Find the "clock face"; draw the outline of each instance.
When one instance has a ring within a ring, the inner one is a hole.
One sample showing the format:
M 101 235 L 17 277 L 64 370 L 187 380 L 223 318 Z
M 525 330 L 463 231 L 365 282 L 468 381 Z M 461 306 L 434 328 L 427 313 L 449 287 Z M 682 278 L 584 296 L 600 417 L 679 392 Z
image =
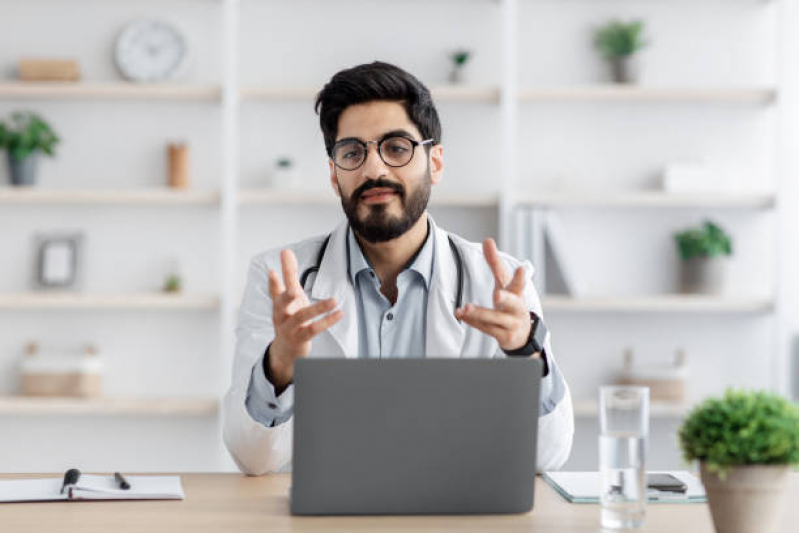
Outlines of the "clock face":
M 187 54 L 187 48 L 186 41 L 178 30 L 169 24 L 161 21 L 151 21 L 147 20 L 135 22 L 127 26 L 118 37 L 116 44 L 115 57 L 118 68 L 127 79 L 139 82 L 152 82 L 163 81 L 171 78 L 178 72 L 185 62 Z

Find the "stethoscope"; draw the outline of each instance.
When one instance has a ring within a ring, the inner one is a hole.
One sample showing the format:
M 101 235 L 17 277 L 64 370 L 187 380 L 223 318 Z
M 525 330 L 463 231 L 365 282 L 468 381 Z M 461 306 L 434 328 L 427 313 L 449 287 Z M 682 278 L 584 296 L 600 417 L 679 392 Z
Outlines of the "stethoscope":
M 457 273 L 457 282 L 458 286 L 455 305 L 455 311 L 461 307 L 463 290 L 463 265 L 461 253 L 454 242 L 451 236 L 447 237 L 456 263 Z M 317 257 L 316 264 L 304 270 L 300 278 L 300 283 L 304 291 L 307 279 L 310 274 L 318 272 L 332 234 L 329 234 L 322 244 Z

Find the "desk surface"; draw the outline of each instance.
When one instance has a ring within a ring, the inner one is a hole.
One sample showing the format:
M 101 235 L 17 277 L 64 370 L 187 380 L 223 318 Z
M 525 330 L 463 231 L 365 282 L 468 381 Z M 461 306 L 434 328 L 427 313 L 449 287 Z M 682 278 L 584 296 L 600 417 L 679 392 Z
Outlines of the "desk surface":
M 541 479 L 537 478 L 534 512 L 520 515 L 345 517 L 293 517 L 289 514 L 287 494 L 291 475 L 279 474 L 260 477 L 246 477 L 236 474 L 181 474 L 186 497 L 185 501 L 119 502 L 65 502 L 0 504 L 0 523 L 4 532 L 32 531 L 68 533 L 121 532 L 131 531 L 210 532 L 235 531 L 239 533 L 297 531 L 378 531 L 388 529 L 398 531 L 507 531 L 578 533 L 599 531 L 599 506 L 594 504 L 569 504 Z M 671 532 L 713 533 L 709 508 L 704 504 L 655 504 L 648 506 L 644 532 Z M 786 504 L 799 500 L 799 474 L 792 474 L 781 523 L 783 532 L 791 531 L 789 525 L 799 523 L 799 506 Z M 0 478 L 43 477 L 28 475 L 2 475 Z

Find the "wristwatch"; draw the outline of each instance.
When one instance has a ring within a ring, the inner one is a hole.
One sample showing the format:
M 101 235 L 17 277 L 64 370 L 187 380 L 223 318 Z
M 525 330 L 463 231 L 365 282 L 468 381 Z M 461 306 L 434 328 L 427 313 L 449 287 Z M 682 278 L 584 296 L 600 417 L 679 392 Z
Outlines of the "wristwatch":
M 545 341 L 548 330 L 543 321 L 534 313 L 530 311 L 531 328 L 527 343 L 523 346 L 515 350 L 505 351 L 506 355 L 511 356 L 524 357 L 529 356 L 537 352 L 543 354 Z

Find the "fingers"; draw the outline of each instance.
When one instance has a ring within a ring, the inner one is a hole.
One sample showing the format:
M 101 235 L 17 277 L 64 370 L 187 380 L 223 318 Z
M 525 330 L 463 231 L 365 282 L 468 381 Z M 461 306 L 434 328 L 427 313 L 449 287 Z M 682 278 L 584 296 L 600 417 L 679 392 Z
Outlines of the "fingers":
M 337 310 L 322 318 L 302 327 L 298 332 L 298 337 L 304 342 L 308 341 L 320 333 L 326 330 L 339 321 L 343 316 L 343 311 Z
M 482 330 L 479 326 L 490 327 L 498 327 L 504 329 L 508 329 L 513 328 L 516 323 L 517 318 L 506 312 L 478 306 L 471 304 L 466 304 L 463 308 L 458 310 L 457 316 L 462 320 L 468 324 L 477 327 Z
M 278 273 L 273 270 L 269 270 L 268 279 L 268 286 L 270 298 L 274 301 L 285 291 L 285 287 L 282 280 L 278 274 Z
M 468 303 L 464 308 L 458 310 L 456 314 L 463 322 L 498 340 L 504 339 L 508 332 L 506 327 L 491 321 L 485 320 L 486 315 L 482 315 L 482 318 L 478 318 L 477 310 L 492 311 L 487 309 L 478 307 Z
M 298 328 L 302 326 L 307 322 L 317 317 L 318 316 L 331 311 L 336 307 L 336 300 L 331 298 L 312 305 L 304 307 L 287 318 L 285 324 L 286 328 Z
M 519 266 L 515 271 L 512 279 L 510 283 L 506 288 L 506 290 L 515 294 L 519 296 L 523 295 L 525 284 L 525 279 L 526 273 L 523 267 Z
M 493 239 L 489 238 L 483 241 L 483 250 L 485 258 L 491 269 L 495 279 L 495 284 L 501 288 L 505 288 L 509 281 L 510 276 L 501 260 L 495 243 Z
M 291 249 L 283 249 L 280 254 L 283 273 L 283 277 L 285 282 L 286 290 L 293 295 L 297 295 L 303 291 L 299 281 L 297 258 Z

